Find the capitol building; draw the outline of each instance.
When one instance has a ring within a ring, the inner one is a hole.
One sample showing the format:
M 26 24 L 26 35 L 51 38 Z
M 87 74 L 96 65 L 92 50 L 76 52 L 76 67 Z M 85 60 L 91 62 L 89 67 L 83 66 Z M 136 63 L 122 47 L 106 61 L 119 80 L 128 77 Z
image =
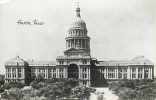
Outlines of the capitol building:
M 74 79 L 78 80 L 80 85 L 91 86 L 97 86 L 102 84 L 106 80 L 121 80 L 125 79 L 132 80 L 153 79 L 154 77 L 154 64 L 149 60 L 143 56 L 139 56 L 134 58 L 130 60 L 117 60 L 99 61 L 91 56 L 90 43 L 90 39 L 85 21 L 81 18 L 80 11 L 80 7 L 76 7 L 75 12 L 75 16 L 74 20 L 71 25 L 67 31 L 67 34 L 65 39 L 66 43 L 66 50 L 64 50 L 64 55 L 62 56 L 58 56 L 55 61 L 33 61 L 35 60 L 28 61 L 18 56 L 9 60 L 5 62 L 5 70 L 6 68 L 5 77 L 5 81 L 6 83 L 11 82 L 20 82 L 28 84 L 31 82 L 32 76 L 36 75 L 34 76 L 42 75 L 46 80 L 51 79 L 57 78 L 58 79 Z

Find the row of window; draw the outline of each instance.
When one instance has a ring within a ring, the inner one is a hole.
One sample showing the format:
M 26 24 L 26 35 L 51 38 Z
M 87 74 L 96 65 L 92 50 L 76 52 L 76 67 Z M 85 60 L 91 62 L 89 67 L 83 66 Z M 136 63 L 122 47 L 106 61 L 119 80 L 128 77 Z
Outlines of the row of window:
M 100 79 L 111 78 L 116 78 L 115 73 L 109 73 L 105 74 L 107 73 L 102 73 L 100 77 L 102 78 Z M 127 73 L 118 73 L 118 78 L 121 79 L 127 79 Z M 138 78 L 143 78 L 143 73 L 138 73 Z M 148 78 L 149 74 L 147 71 L 144 75 L 144 78 Z M 132 77 L 133 79 L 137 78 L 136 75 L 136 73 L 132 73 Z M 108 75 L 108 76 L 107 77 L 107 75 Z
M 119 69 L 121 68 L 117 69 L 111 68 L 107 68 L 107 70 L 105 69 L 101 69 L 101 71 L 102 73 L 106 71 L 107 72 L 112 73 L 110 72 L 114 73 L 117 72 L 118 69 L 118 72 L 122 72 L 126 73 L 127 72 L 127 68 L 125 68 Z
M 20 72 L 18 72 L 16 76 L 16 73 L 6 73 L 6 77 L 9 78 L 21 78 L 22 77 L 22 73 Z
M 70 34 L 68 35 L 73 36 L 85 36 L 85 32 L 80 30 L 75 30 L 68 33 Z
M 41 72 L 45 73 L 45 70 L 47 69 L 42 68 L 34 69 L 33 67 L 32 72 L 38 71 L 40 73 Z M 52 68 L 54 69 L 48 69 L 48 72 L 56 72 L 56 68 Z M 59 68 L 59 72 L 63 72 L 65 70 L 63 68 Z
M 82 41 L 77 40 L 76 39 L 74 43 L 74 39 L 70 40 L 68 40 L 67 44 L 68 48 L 72 48 L 70 47 L 75 48 L 78 44 L 80 47 L 81 48 L 88 48 L 89 46 L 88 42 L 89 44 L 88 40 L 84 39 L 80 40 Z
M 87 64 L 87 60 L 83 60 L 82 63 L 83 64 Z M 64 64 L 64 61 L 59 61 L 59 64 L 62 65 Z
M 101 69 L 101 72 L 105 72 L 105 71 L 111 72 L 115 72 L 116 69 L 112 68 L 108 68 L 107 71 L 106 68 Z M 119 68 L 118 71 L 119 72 L 125 72 L 126 73 L 127 72 L 127 68 L 121 68 L 123 69 Z M 138 73 L 139 73 L 143 72 L 143 68 L 138 68 Z M 136 73 L 136 68 L 132 68 L 132 73 Z M 149 71 L 149 68 L 145 68 L 144 71 L 145 73 L 145 71 Z

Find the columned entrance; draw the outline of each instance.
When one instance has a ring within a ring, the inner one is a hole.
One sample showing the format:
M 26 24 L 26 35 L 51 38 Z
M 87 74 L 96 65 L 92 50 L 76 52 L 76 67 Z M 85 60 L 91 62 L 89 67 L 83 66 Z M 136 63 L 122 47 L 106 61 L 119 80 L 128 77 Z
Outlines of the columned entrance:
M 79 73 L 78 66 L 75 64 L 70 64 L 68 68 L 68 78 L 78 79 L 79 77 Z

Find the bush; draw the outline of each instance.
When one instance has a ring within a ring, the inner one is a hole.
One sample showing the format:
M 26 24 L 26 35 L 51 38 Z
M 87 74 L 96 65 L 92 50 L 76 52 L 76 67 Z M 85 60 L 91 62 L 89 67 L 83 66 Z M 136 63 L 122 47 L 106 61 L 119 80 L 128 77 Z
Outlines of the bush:
M 11 83 L 6 83 L 0 88 L 2 89 L 6 90 L 4 89 L 16 88 L 20 88 L 20 89 L 24 87 L 26 85 L 24 83 L 18 82 L 9 82 Z
M 149 100 L 150 97 L 156 97 L 156 82 L 152 80 L 122 80 L 120 81 L 112 82 L 109 84 L 109 88 L 114 91 L 115 91 L 115 92 L 121 99 L 122 100 L 130 99 L 134 100 L 138 100 L 137 98 L 141 98 L 140 100 L 144 100 L 144 97 L 146 97 L 146 100 Z

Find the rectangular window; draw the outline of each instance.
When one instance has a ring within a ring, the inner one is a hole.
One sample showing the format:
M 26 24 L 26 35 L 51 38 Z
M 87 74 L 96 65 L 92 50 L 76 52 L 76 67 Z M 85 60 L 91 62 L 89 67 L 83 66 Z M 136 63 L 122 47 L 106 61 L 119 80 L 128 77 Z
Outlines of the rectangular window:
M 118 73 L 118 78 L 121 79 L 122 77 L 122 73 Z
M 60 65 L 63 65 L 64 61 L 59 61 Z
M 20 79 L 22 75 L 21 68 L 18 68 L 18 76 Z
M 12 73 L 16 73 L 16 68 L 12 68 Z
M 59 70 L 62 74 L 63 72 L 63 68 L 60 68 Z
M 138 78 L 142 78 L 142 73 L 139 73 L 138 76 Z
M 83 68 L 83 72 L 86 72 L 86 69 L 88 68 Z
M 48 69 L 48 78 L 51 78 L 52 76 L 51 69 Z
M 83 79 L 86 79 L 87 78 L 87 74 L 83 74 Z
M 132 75 L 132 78 L 136 78 L 136 74 L 134 72 Z
M 108 78 L 111 78 L 111 73 L 108 73 Z
M 124 75 L 124 79 L 127 79 L 127 74 L 125 73 Z
M 144 70 L 145 74 L 145 78 L 148 78 L 149 70 L 147 69 Z
M 7 71 L 9 73 L 11 73 L 11 68 L 8 68 Z
M 53 78 L 56 78 L 56 73 L 53 73 Z
M 63 73 L 61 73 L 59 74 L 60 78 L 63 78 Z
M 15 78 L 16 78 L 16 68 L 12 68 L 12 77 Z
M 87 64 L 87 60 L 83 60 L 83 64 Z
M 53 68 L 53 72 L 55 73 L 56 72 L 56 68 Z
M 136 72 L 136 68 L 132 68 L 132 72 Z
M 138 78 L 141 79 L 142 78 L 143 68 L 138 68 Z
M 143 68 L 142 70 L 142 68 L 138 68 L 138 72 L 141 73 L 142 73 Z
M 16 78 L 16 73 L 11 74 L 13 75 L 13 78 Z

